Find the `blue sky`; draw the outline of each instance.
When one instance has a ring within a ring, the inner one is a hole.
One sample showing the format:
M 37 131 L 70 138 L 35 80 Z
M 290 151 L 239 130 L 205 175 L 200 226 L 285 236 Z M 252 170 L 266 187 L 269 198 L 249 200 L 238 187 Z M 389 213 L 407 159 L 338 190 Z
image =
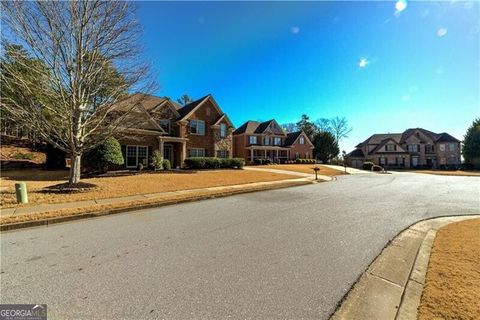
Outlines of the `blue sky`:
M 144 40 L 147 58 L 152 62 L 160 86 L 156 94 L 175 98 L 185 93 L 196 99 L 210 92 L 237 127 L 247 120 L 267 120 L 275 117 L 279 123 L 296 122 L 304 112 L 313 120 L 323 117 L 346 116 L 353 130 L 349 138 L 341 142 L 341 149 L 350 150 L 373 133 L 400 132 L 410 127 L 421 127 L 438 132 L 446 131 L 461 139 L 475 116 L 480 116 L 480 7 L 477 1 L 417 2 L 402 0 L 400 8 L 395 1 L 361 2 L 140 2 L 138 14 L 144 29 Z

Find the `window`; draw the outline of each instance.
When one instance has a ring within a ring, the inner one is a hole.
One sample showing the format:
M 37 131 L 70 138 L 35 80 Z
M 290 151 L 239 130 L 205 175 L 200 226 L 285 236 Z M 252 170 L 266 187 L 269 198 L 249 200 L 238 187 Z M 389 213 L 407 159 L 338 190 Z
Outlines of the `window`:
M 201 148 L 193 148 L 189 149 L 189 157 L 205 157 L 205 149 Z
M 386 158 L 384 157 L 380 157 L 379 160 L 379 164 L 381 165 L 385 165 L 386 163 Z
M 407 146 L 407 150 L 410 152 L 419 152 L 420 146 L 415 144 L 410 144 L 408 145 Z
M 385 150 L 388 151 L 396 151 L 396 145 L 394 144 L 388 144 L 385 146 Z
M 281 138 L 279 137 L 274 137 L 274 145 L 281 145 Z
M 299 143 L 303 145 L 304 143 L 305 145 L 305 138 L 302 136 L 300 136 Z
M 190 125 L 190 133 L 194 135 L 205 135 L 205 122 L 201 120 L 190 120 L 189 127 Z
M 144 165 L 147 165 L 148 155 L 148 147 L 146 146 L 126 146 L 126 167 L 129 168 L 136 168 L 140 163 Z
M 448 151 L 455 151 L 456 149 L 456 144 L 454 143 L 449 143 L 448 146 Z
M 227 150 L 217 150 L 217 157 L 222 158 L 228 158 L 229 154 L 229 151 Z
M 170 133 L 170 119 L 161 119 L 159 122 L 159 123 L 161 127 L 165 132 Z
M 226 124 L 222 123 L 220 125 L 220 137 L 224 138 L 225 136 L 226 138 L 226 130 L 227 132 Z
M 257 136 L 249 136 L 249 144 L 257 144 Z
M 209 116 L 210 116 L 211 113 L 210 108 L 207 107 L 206 110 L 206 115 Z
M 268 136 L 267 135 L 264 139 L 264 145 L 270 145 L 270 137 Z
M 445 144 L 440 144 L 439 146 L 439 150 L 443 152 L 445 151 Z
M 433 153 L 434 151 L 434 146 L 429 144 L 427 145 L 425 145 L 425 152 L 428 153 Z

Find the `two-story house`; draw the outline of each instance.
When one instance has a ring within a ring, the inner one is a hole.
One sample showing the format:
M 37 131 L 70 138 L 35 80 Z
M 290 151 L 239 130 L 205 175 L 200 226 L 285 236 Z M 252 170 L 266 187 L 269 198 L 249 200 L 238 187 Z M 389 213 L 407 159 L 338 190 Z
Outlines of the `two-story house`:
M 420 128 L 408 129 L 402 133 L 375 134 L 356 146 L 356 149 L 347 155 L 350 166 L 354 167 L 361 168 L 364 161 L 371 161 L 380 166 L 391 168 L 413 168 L 418 167 L 439 168 L 443 166 L 455 166 L 461 164 L 460 141 L 447 133 L 436 133 Z
M 286 160 L 292 160 L 300 158 L 304 158 L 309 159 L 313 158 L 313 152 L 314 146 L 307 136 L 303 131 L 299 131 L 291 133 L 286 133 L 274 119 L 265 122 L 247 121 L 233 132 L 234 157 L 244 158 L 247 163 L 252 163 L 257 159 L 269 159 L 273 162 L 283 162 Z
M 129 124 L 119 138 L 124 156 L 126 168 L 136 168 L 139 164 L 148 165 L 152 154 L 155 150 L 160 150 L 164 158 L 170 160 L 172 167 L 181 167 L 186 157 L 220 157 L 227 158 L 232 156 L 232 132 L 234 128 L 232 123 L 210 94 L 186 105 L 182 106 L 168 99 L 140 93 L 136 93 L 118 103 L 117 111 L 128 111 Z

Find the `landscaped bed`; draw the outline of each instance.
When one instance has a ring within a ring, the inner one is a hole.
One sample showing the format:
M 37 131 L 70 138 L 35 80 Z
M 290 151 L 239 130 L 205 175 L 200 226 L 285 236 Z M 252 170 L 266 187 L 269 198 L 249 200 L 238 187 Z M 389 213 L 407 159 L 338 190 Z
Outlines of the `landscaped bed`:
M 224 186 L 299 178 L 294 176 L 268 172 L 256 172 L 245 170 L 222 170 L 202 171 L 190 173 L 143 173 L 119 176 L 84 178 L 83 183 L 95 185 L 97 187 L 80 192 L 68 193 L 59 193 L 47 188 L 67 182 L 68 171 L 51 171 L 35 169 L 4 171 L 0 180 L 2 195 L 0 204 L 2 208 L 16 206 L 15 192 L 14 185 L 16 181 L 26 181 L 29 194 L 29 204 L 23 206 L 33 205 L 45 203 L 56 203 L 127 196 L 133 195 L 193 189 L 220 186 Z
M 316 166 L 320 168 L 318 172 L 319 175 L 332 176 L 345 174 L 344 171 L 340 171 L 332 168 L 321 165 L 311 164 L 276 164 L 272 165 L 260 165 L 254 167 L 265 168 L 283 170 L 298 172 L 311 174 L 315 174 L 313 168 Z
M 480 219 L 473 219 L 447 225 L 438 231 L 432 250 L 424 290 L 419 308 L 419 319 L 477 319 L 480 315 L 480 239 Z

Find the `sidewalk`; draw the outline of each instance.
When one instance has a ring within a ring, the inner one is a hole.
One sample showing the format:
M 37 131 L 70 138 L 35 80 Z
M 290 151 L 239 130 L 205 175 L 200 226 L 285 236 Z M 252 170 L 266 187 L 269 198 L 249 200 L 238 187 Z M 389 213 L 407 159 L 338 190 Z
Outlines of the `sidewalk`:
M 346 169 L 347 173 L 352 174 L 371 174 L 374 172 L 363 170 L 362 170 L 350 167 L 347 167 Z M 324 166 L 341 171 L 345 171 L 345 167 L 336 165 L 332 165 L 324 164 Z
M 265 168 L 251 167 L 245 166 L 244 168 L 245 170 L 258 171 L 269 172 L 274 173 L 278 173 L 298 176 L 313 179 L 315 179 L 315 174 L 311 174 L 293 171 L 279 169 L 271 168 Z M 334 180 L 334 177 L 318 174 L 318 178 L 319 180 L 330 181 Z
M 19 222 L 22 223 L 22 227 L 27 227 L 31 225 L 23 225 L 27 222 L 36 222 L 36 225 L 42 224 L 38 220 L 46 219 L 50 221 L 60 217 L 64 218 L 72 216 L 80 216 L 88 212 L 92 216 L 121 212 L 137 209 L 173 204 L 188 201 L 199 200 L 236 194 L 297 186 L 315 183 L 312 179 L 303 177 L 296 179 L 291 179 L 267 182 L 260 182 L 228 186 L 211 187 L 169 192 L 144 194 L 121 197 L 80 201 L 64 203 L 40 204 L 39 205 L 25 206 L 20 205 L 16 207 L 0 209 L 0 215 L 3 221 L 2 222 L 1 230 L 14 229 L 13 227 L 8 227 Z
M 443 217 L 421 221 L 409 227 L 393 239 L 390 243 L 372 263 L 351 289 L 331 319 L 336 320 L 343 319 L 368 320 L 372 319 L 397 320 L 417 319 L 417 310 L 423 290 L 432 245 L 438 229 L 450 223 L 469 219 L 480 218 L 478 214 L 469 216 Z

